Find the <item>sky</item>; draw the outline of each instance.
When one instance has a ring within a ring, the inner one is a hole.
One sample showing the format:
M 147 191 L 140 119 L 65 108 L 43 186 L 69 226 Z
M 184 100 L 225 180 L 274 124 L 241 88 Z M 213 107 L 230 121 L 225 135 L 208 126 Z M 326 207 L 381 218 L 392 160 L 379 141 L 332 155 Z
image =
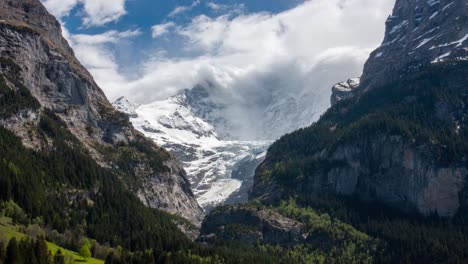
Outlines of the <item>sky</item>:
M 395 0 L 195 0 L 41 0 L 47 8 L 62 24 L 64 35 L 74 49 L 77 57 L 88 69 L 111 101 L 123 95 L 135 103 L 142 104 L 164 99 L 194 85 L 208 80 L 233 94 L 239 94 L 247 98 L 255 94 L 271 92 L 262 81 L 267 76 L 273 77 L 287 89 L 298 93 L 305 89 L 314 89 L 327 100 L 332 85 L 336 82 L 360 75 L 364 63 L 372 50 L 380 44 L 383 38 L 385 21 L 391 11 Z

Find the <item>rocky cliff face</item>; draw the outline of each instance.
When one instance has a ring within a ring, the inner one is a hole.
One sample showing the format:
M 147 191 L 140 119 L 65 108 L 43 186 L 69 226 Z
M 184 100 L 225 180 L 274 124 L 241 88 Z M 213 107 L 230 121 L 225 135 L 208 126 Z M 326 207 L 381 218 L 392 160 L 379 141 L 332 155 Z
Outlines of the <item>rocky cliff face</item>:
M 42 139 L 29 132 L 31 126 L 38 125 L 40 113 L 46 109 L 52 111 L 62 119 L 73 135 L 77 137 L 93 157 L 101 166 L 114 169 L 133 192 L 135 192 L 146 205 L 180 215 L 195 222 L 201 221 L 202 213 L 190 189 L 190 185 L 180 164 L 167 152 L 157 146 L 133 128 L 127 117 L 114 109 L 88 72 L 75 58 L 72 50 L 61 35 L 60 24 L 49 14 L 38 0 L 0 0 L 0 57 L 2 61 L 1 74 L 13 67 L 7 63 L 10 61 L 19 66 L 16 76 L 39 102 L 41 107 L 37 110 L 26 111 L 20 115 L 1 121 L 4 126 L 21 137 L 25 145 L 38 150 L 44 147 Z M 131 168 L 125 170 L 120 164 L 124 159 L 131 164 Z M 154 166 L 155 163 L 162 163 L 162 166 Z M 129 154 L 131 158 L 126 157 L 125 154 Z
M 380 47 L 373 51 L 365 65 L 358 89 L 346 82 L 340 83 L 333 87 L 331 101 L 333 105 L 342 99 L 350 98 L 371 88 L 380 86 L 397 81 L 403 76 L 415 73 L 431 64 L 454 61 L 468 61 L 468 2 L 461 0 L 397 0 L 392 14 L 387 18 L 385 37 Z
M 340 145 L 332 151 L 320 154 L 329 161 L 343 164 L 315 175 L 316 180 L 308 182 L 307 189 L 316 194 L 325 194 L 356 195 L 367 202 L 376 200 L 393 207 L 399 208 L 409 213 L 418 212 L 424 215 L 435 213 L 444 217 L 452 216 L 457 213 L 462 201 L 462 192 L 466 182 L 468 173 L 466 166 L 462 165 L 442 166 L 427 159 L 426 155 L 430 155 L 427 146 L 415 146 L 402 137 L 395 135 L 375 135 L 354 141 L 350 141 Z

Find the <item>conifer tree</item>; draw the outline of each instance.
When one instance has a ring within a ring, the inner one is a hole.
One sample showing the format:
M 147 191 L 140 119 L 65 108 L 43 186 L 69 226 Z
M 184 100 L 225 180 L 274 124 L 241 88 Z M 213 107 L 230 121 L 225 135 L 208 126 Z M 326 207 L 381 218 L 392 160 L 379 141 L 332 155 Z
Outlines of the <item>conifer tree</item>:
M 56 253 L 54 257 L 54 264 L 65 264 L 65 258 L 62 253 L 60 249 L 56 252 Z
M 39 264 L 47 264 L 50 262 L 49 259 L 49 254 L 48 247 L 46 241 L 42 238 L 37 240 L 36 241 L 34 245 L 35 252 L 37 259 L 39 262 Z
M 6 253 L 5 264 L 20 264 L 24 263 L 22 262 L 17 239 L 13 237 L 9 242 L 8 247 L 7 245 Z
M 5 250 L 5 246 L 3 241 L 0 241 L 0 263 L 4 263 L 3 262 L 5 258 L 6 253 Z

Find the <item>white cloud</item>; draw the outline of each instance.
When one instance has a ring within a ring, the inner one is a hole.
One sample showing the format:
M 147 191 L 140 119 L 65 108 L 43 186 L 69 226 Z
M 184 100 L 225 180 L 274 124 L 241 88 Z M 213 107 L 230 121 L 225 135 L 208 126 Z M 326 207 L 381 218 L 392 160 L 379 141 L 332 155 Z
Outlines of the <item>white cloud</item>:
M 83 26 L 101 26 L 110 22 L 118 20 L 121 17 L 126 14 L 125 5 L 125 0 L 111 0 L 113 1 L 105 0 L 41 0 L 48 10 L 54 15 L 58 18 L 61 18 L 69 15 L 71 10 L 80 4 L 83 5 Z
M 166 33 L 167 29 L 173 27 L 176 34 L 168 36 L 168 42 L 174 41 L 186 51 L 197 56 L 183 57 L 166 57 L 161 53 L 155 54 L 131 71 L 139 74 L 130 78 L 119 72 L 119 68 L 111 49 L 104 49 L 101 42 L 109 39 L 114 40 L 115 33 L 108 33 L 90 40 L 82 36 L 74 37 L 82 46 L 74 46 L 78 56 L 89 68 L 98 83 L 111 100 L 124 96 L 137 103 L 146 103 L 166 98 L 186 88 L 190 88 L 199 83 L 208 80 L 218 85 L 219 100 L 229 104 L 226 110 L 233 123 L 238 123 L 241 128 L 238 134 L 243 135 L 262 129 L 258 127 L 258 120 L 263 120 L 268 101 L 275 97 L 280 98 L 294 97 L 297 102 L 296 108 L 304 110 L 304 116 L 300 112 L 296 118 L 309 118 L 312 113 L 317 117 L 329 106 L 330 88 L 335 83 L 361 74 L 362 67 L 371 50 L 377 47 L 383 38 L 385 19 L 391 11 L 394 0 L 315 0 L 306 2 L 290 10 L 278 14 L 260 13 L 232 15 L 227 14 L 212 18 L 203 15 L 195 17 L 188 25 L 161 25 L 152 32 L 156 37 Z
M 135 37 L 141 34 L 141 31 L 138 29 L 134 30 L 129 30 L 120 32 L 115 30 L 111 30 L 100 34 L 91 35 L 85 34 L 78 34 L 72 35 L 72 39 L 73 43 L 90 45 L 97 44 L 116 43 L 121 40 L 130 38 Z
M 99 34 L 92 35 L 82 34 L 69 35 L 67 39 L 75 51 L 76 56 L 81 62 L 92 74 L 95 79 L 106 91 L 113 90 L 117 91 L 121 88 L 122 84 L 128 82 L 126 78 L 119 72 L 120 67 L 115 57 L 115 53 L 113 47 L 120 44 L 124 41 L 128 41 L 141 34 L 140 30 L 136 30 L 118 31 L 112 30 Z
M 206 3 L 207 6 L 213 10 L 217 11 L 218 10 L 225 8 L 225 5 L 217 4 L 213 2 L 210 2 Z
M 227 30 L 231 23 L 227 15 L 221 16 L 215 19 L 212 19 L 204 15 L 199 16 L 194 18 L 191 24 L 183 28 L 179 28 L 178 31 L 179 34 L 188 38 L 191 45 L 187 45 L 188 48 L 198 47 L 207 51 L 211 50 L 218 44 L 222 43 L 224 34 L 227 33 Z
M 58 18 L 66 16 L 68 16 L 70 11 L 74 8 L 73 7 L 77 5 L 78 1 L 79 0 L 42 0 L 43 3 L 50 13 L 51 13 Z
M 105 0 L 81 0 L 84 4 L 84 8 L 86 15 L 83 19 L 84 25 L 89 26 L 100 26 L 119 19 L 122 16 L 126 14 L 125 5 L 125 0 L 111 0 L 113 1 Z
M 200 4 L 200 0 L 195 0 L 191 5 L 187 6 L 178 6 L 173 9 L 168 15 L 168 17 L 173 17 L 185 12 L 187 12 L 191 10 L 195 7 L 199 5 Z
M 233 18 L 227 15 L 212 18 L 202 15 L 194 18 L 190 24 L 183 27 L 178 27 L 177 32 L 186 39 L 184 47 L 201 52 L 201 56 L 194 58 L 170 58 L 146 61 L 142 77 L 128 83 L 126 95 L 139 102 L 147 102 L 151 100 L 161 99 L 173 90 L 187 88 L 206 77 L 219 79 L 220 84 L 230 85 L 254 72 L 266 72 L 279 63 L 298 63 L 303 66 L 304 73 L 320 64 L 340 61 L 345 65 L 348 59 L 355 62 L 346 69 L 334 72 L 336 82 L 360 74 L 363 64 L 371 50 L 378 46 L 383 36 L 385 19 L 391 11 L 393 0 L 349 0 L 345 2 L 341 0 L 316 0 L 307 2 L 290 10 L 274 15 L 267 13 L 240 15 Z M 315 87 L 327 95 L 330 87 Z M 346 56 L 336 58 L 336 54 L 342 55 L 345 48 Z M 323 86 L 330 86 L 334 83 L 328 83 Z
M 233 5 L 227 4 L 220 4 L 212 2 L 207 2 L 205 5 L 213 11 L 213 12 L 218 13 L 223 12 L 227 12 L 230 14 L 241 14 L 245 9 L 245 5 L 243 4 L 231 4 Z
M 153 38 L 157 38 L 167 33 L 168 33 L 171 28 L 175 27 L 175 24 L 172 22 L 167 22 L 167 23 L 155 25 L 151 28 L 152 30 L 152 36 Z

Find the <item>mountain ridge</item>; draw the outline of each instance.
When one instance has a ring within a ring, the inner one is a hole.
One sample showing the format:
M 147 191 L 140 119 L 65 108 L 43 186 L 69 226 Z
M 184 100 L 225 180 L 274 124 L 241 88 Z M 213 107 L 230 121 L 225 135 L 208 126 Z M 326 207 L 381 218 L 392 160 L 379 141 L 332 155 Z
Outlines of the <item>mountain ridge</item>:
M 464 207 L 463 192 L 467 175 L 466 156 L 463 152 L 464 144 L 455 147 L 453 142 L 463 142 L 466 128 L 466 105 L 465 97 L 467 79 L 465 74 L 468 40 L 462 37 L 468 28 L 468 10 L 466 1 L 415 1 L 402 1 L 398 0 L 386 24 L 386 34 L 383 44 L 372 53 L 365 67 L 360 84 L 349 90 L 349 82 L 338 85 L 347 89 L 334 87 L 333 105 L 316 124 L 283 137 L 270 148 L 266 160 L 257 170 L 252 198 L 278 200 L 292 190 L 277 191 L 285 186 L 294 187 L 285 181 L 289 177 L 309 193 L 318 194 L 356 195 L 366 201 L 377 201 L 399 208 L 403 211 L 428 215 L 435 213 L 447 217 L 453 217 Z M 441 39 L 431 38 L 434 42 L 426 41 L 420 45 L 421 34 L 436 32 L 430 28 L 445 28 L 443 36 L 450 36 Z M 406 53 L 414 46 L 435 45 L 448 42 L 439 50 L 429 49 L 416 52 L 410 57 Z M 439 60 L 434 60 L 448 49 L 451 55 Z M 415 31 L 413 23 L 419 23 Z M 389 52 L 379 56 L 379 52 Z M 441 10 L 454 15 L 449 16 Z M 420 12 L 420 17 L 413 17 Z M 454 156 L 453 151 L 460 154 Z M 298 160 L 290 159 L 295 156 Z M 392 41 L 402 39 L 406 41 Z

